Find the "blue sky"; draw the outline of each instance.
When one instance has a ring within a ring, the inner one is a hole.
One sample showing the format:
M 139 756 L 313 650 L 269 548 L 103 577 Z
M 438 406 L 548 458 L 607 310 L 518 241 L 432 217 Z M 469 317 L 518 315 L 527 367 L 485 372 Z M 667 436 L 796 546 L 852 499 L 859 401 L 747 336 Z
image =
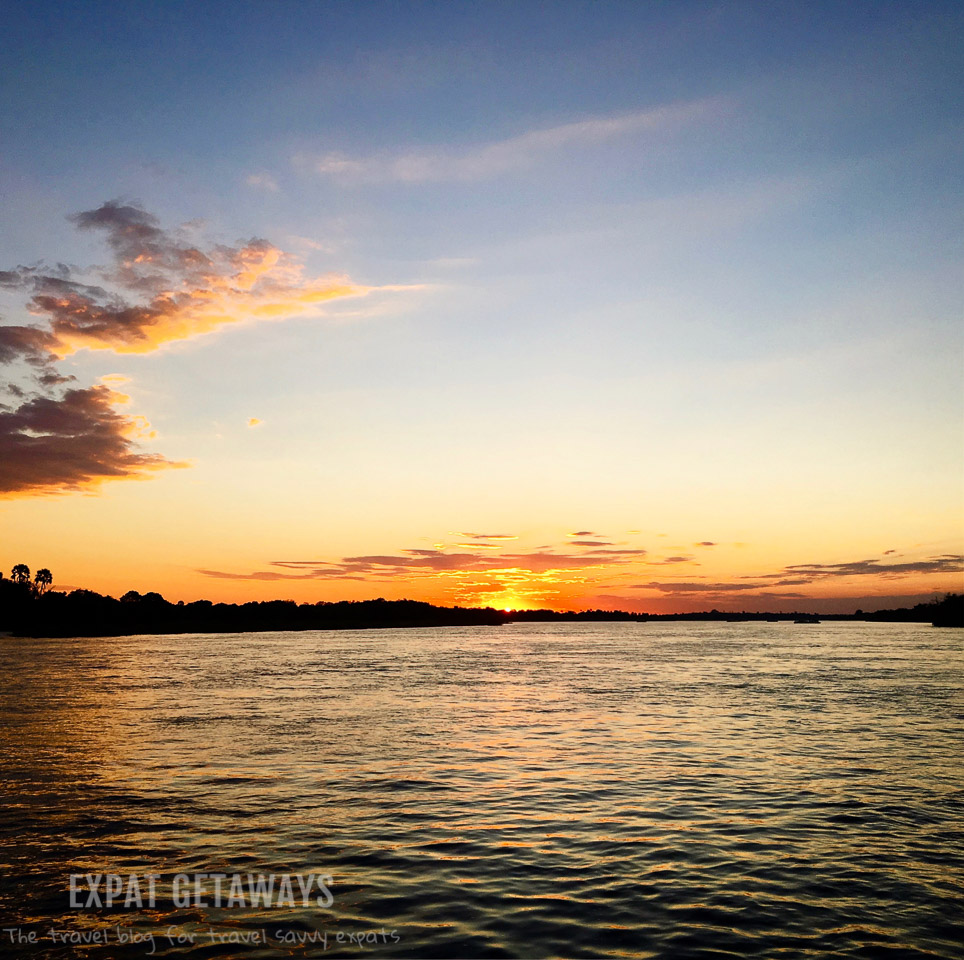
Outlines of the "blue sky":
M 64 355 L 59 368 L 86 385 L 109 373 L 125 376 L 132 407 L 158 430 L 149 448 L 192 468 L 158 474 L 145 484 L 101 486 L 12 501 L 8 518 L 22 535 L 77 525 L 116 530 L 110 548 L 130 558 L 139 537 L 159 542 L 157 563 L 124 575 L 164 581 L 185 598 L 219 588 L 196 569 L 257 570 L 297 548 L 339 558 L 447 543 L 451 529 L 509 527 L 535 550 L 584 525 L 655 558 L 660 543 L 726 542 L 731 556 L 679 574 L 717 584 L 799 563 L 864 561 L 891 548 L 920 563 L 961 549 L 961 153 L 963 9 L 956 3 L 676 3 L 66 3 L 11 4 L 0 65 L 3 219 L 0 266 L 105 263 L 104 236 L 75 228 L 65 217 L 115 199 L 145 209 L 167 228 L 232 250 L 261 237 L 304 265 L 304 277 L 334 273 L 369 291 L 268 323 L 246 322 L 132 355 L 102 345 Z M 622 570 L 602 569 L 556 596 L 488 587 L 477 596 L 530 603 L 615 597 L 628 606 L 661 599 L 659 588 L 633 593 Z M 399 578 L 378 589 L 465 601 L 476 596 Z M 20 290 L 6 290 L 0 305 L 4 324 L 33 323 Z M 947 579 L 873 584 L 877 593 L 919 594 L 949 586 Z M 219 543 L 245 512 L 231 565 Z M 182 538 L 170 531 L 177 512 L 202 519 Z M 839 596 L 866 596 L 864 582 L 840 584 Z M 155 517 L 127 535 L 132 515 Z M 106 563 L 97 584 L 116 589 Z M 356 585 L 324 582 L 333 595 Z

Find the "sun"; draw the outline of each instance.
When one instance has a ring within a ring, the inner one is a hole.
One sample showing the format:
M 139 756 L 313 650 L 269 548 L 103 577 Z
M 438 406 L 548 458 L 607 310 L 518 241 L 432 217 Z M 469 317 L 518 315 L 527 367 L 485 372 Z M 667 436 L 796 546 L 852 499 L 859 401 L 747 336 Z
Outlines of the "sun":
M 504 594 L 493 601 L 493 605 L 505 613 L 529 609 L 531 605 L 524 600 L 513 594 Z

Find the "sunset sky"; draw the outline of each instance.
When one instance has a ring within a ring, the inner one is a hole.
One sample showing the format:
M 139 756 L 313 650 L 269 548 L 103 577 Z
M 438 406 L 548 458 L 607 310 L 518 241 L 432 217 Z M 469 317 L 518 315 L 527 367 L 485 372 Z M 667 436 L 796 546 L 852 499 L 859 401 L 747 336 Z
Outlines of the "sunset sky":
M 12 3 L 5 7 L 0 83 L 0 566 L 50 567 L 56 589 L 157 590 L 170 600 L 402 598 L 505 607 L 850 611 L 906 604 L 964 586 L 964 396 L 962 144 L 964 140 L 964 4 L 952 3 L 297 3 Z

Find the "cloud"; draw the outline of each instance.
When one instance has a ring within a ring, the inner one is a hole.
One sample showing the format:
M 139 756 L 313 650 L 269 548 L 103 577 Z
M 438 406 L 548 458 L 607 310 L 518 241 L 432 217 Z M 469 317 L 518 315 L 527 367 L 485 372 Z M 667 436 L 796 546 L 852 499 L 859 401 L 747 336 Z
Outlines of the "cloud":
M 466 539 L 504 541 L 515 540 L 519 538 L 515 535 L 497 534 L 493 535 L 468 532 L 459 532 L 457 535 Z
M 38 328 L 26 326 L 0 326 L 0 364 L 11 364 L 19 360 L 40 368 L 49 368 L 55 359 L 53 352 L 54 338 L 48 333 Z
M 705 547 L 712 547 L 718 545 L 716 542 L 706 541 L 702 541 L 694 544 L 694 546 Z
M 508 565 L 533 570 L 563 570 L 603 566 L 628 563 L 631 557 L 643 555 L 645 551 L 594 549 L 577 555 L 567 554 L 559 554 L 549 551 L 537 551 L 503 556 L 499 559 L 506 561 Z
M 253 188 L 263 189 L 275 193 L 279 192 L 279 186 L 276 180 L 270 174 L 251 174 L 245 178 L 246 185 Z
M 928 559 L 898 563 L 886 563 L 873 559 L 832 564 L 807 563 L 787 566 L 781 572 L 762 575 L 765 579 L 789 577 L 801 578 L 795 582 L 812 582 L 818 580 L 856 576 L 880 576 L 888 579 L 917 574 L 951 573 L 964 571 L 964 555 L 948 554 Z
M 573 558 L 591 564 L 624 563 L 634 559 L 642 559 L 648 552 L 643 549 L 604 547 L 596 547 L 583 550 Z
M 612 541 L 602 540 L 593 540 L 578 539 L 570 541 L 573 545 L 597 547 L 608 546 L 612 545 Z
M 182 466 L 159 455 L 136 452 L 135 442 L 141 436 L 151 436 L 149 425 L 144 419 L 118 413 L 115 407 L 127 401 L 126 397 L 101 384 L 86 388 L 69 389 L 62 397 L 34 397 L 10 412 L 0 412 L 0 496 L 40 492 L 55 493 L 78 490 L 108 479 L 143 478 L 161 469 Z
M 569 537 L 596 537 L 600 535 L 592 531 L 583 530 L 581 531 L 572 532 L 565 534 Z
M 693 592 L 706 593 L 718 593 L 757 590 L 770 585 L 766 584 L 734 583 L 730 582 L 680 581 L 651 581 L 631 585 L 631 589 L 655 589 L 665 593 L 689 593 Z
M 376 555 L 344 558 L 343 563 L 350 566 L 361 565 L 385 568 L 393 567 L 399 569 L 428 568 L 434 570 L 499 570 L 516 569 L 533 571 L 565 570 L 627 562 L 621 551 L 596 551 L 591 555 L 560 554 L 550 551 L 534 551 L 494 555 L 469 553 L 450 553 L 440 550 L 410 550 L 401 555 Z M 600 552 L 608 555 L 599 556 Z
M 671 556 L 654 561 L 649 562 L 653 565 L 668 565 L 693 562 L 694 558 L 687 556 Z
M 16 348 L 27 359 L 43 350 L 60 358 L 81 349 L 107 349 L 119 353 L 148 353 L 167 343 L 191 338 L 237 322 L 282 319 L 313 313 L 328 300 L 367 294 L 371 288 L 356 285 L 343 276 L 305 277 L 302 263 L 263 239 L 253 239 L 237 246 L 211 245 L 203 249 L 189 242 L 181 232 L 163 230 L 155 217 L 136 206 L 110 200 L 98 208 L 69 217 L 81 229 L 102 232 L 114 258 L 110 266 L 95 269 L 100 284 L 79 282 L 68 267 L 53 273 L 37 267 L 21 267 L 0 275 L 0 284 L 27 292 L 30 312 L 46 320 L 47 331 L 6 335 L 8 351 Z
M 438 147 L 393 154 L 387 153 L 365 157 L 351 157 L 341 153 L 328 153 L 315 157 L 296 156 L 295 163 L 323 176 L 362 181 L 391 181 L 411 184 L 441 181 L 478 181 L 529 166 L 544 156 L 564 150 L 603 142 L 636 133 L 669 133 L 702 118 L 719 114 L 723 100 L 714 99 L 672 105 L 616 115 L 596 117 L 529 131 L 513 137 L 457 149 Z
M 805 598 L 810 595 L 796 592 L 771 593 L 772 587 L 802 587 L 830 579 L 858 576 L 876 576 L 884 580 L 900 579 L 909 575 L 958 573 L 964 571 L 964 556 L 949 554 L 905 563 L 883 563 L 875 559 L 832 564 L 811 563 L 790 565 L 777 572 L 741 577 L 731 582 L 687 581 L 653 581 L 631 584 L 630 589 L 656 590 L 665 594 L 699 594 L 708 599 L 730 593 L 745 593 L 756 598 L 785 599 Z M 664 562 L 672 562 L 686 558 L 668 558 Z
M 261 419 L 252 417 L 247 420 L 247 425 L 250 429 L 261 425 L 263 422 Z
M 220 579 L 251 581 L 314 580 L 324 578 L 324 574 L 318 571 L 312 570 L 302 573 L 288 573 L 273 571 L 258 571 L 251 573 L 236 573 L 199 568 L 196 572 L 209 577 Z M 342 580 L 363 580 L 368 578 L 356 575 L 339 572 L 334 572 L 329 576 Z

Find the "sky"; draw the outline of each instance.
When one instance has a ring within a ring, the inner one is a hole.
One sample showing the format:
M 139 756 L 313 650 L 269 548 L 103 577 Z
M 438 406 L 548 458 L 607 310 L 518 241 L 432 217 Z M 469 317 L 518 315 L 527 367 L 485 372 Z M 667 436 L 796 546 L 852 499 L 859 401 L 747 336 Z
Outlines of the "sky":
M 962 199 L 964 8 L 959 3 L 759 3 L 39 2 L 7 4 L 0 75 L 0 566 L 49 567 L 57 590 L 158 591 L 170 600 L 411 598 L 445 604 L 664 612 L 708 609 L 848 611 L 905 605 L 964 588 L 964 382 Z

